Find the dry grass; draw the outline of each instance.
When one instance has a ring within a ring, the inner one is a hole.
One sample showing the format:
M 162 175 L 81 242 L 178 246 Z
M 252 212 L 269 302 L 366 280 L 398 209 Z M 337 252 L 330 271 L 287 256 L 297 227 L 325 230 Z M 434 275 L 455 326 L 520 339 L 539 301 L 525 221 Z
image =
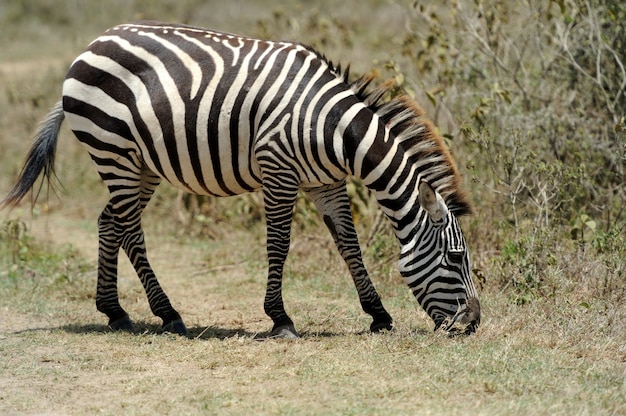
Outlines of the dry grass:
M 264 340 L 271 325 L 262 308 L 265 283 L 264 229 L 253 199 L 220 200 L 201 213 L 206 217 L 183 226 L 170 218 L 178 194 L 165 186 L 160 188 L 145 216 L 150 258 L 163 286 L 191 330 L 189 339 L 159 334 L 159 321 L 151 315 L 141 286 L 126 259 L 120 261 L 120 299 L 140 328 L 134 335 L 106 331 L 106 318 L 95 310 L 96 218 L 107 198 L 87 155 L 65 129 L 59 142 L 58 174 L 66 188 L 42 198 L 31 213 L 27 203 L 12 213 L 0 213 L 1 227 L 11 217 L 27 225 L 27 234 L 15 238 L 0 232 L 0 414 L 561 414 L 565 415 L 626 414 L 626 307 L 625 263 L 619 237 L 605 235 L 607 248 L 601 250 L 563 238 L 567 230 L 535 231 L 530 214 L 518 213 L 528 226 L 511 229 L 510 220 L 484 189 L 475 184 L 479 214 L 463 222 L 475 264 L 486 277 L 481 290 L 483 321 L 475 337 L 450 338 L 436 332 L 395 271 L 393 260 L 395 243 L 383 233 L 364 249 L 372 277 L 397 325 L 393 334 L 369 335 L 369 319 L 360 309 L 351 280 L 326 231 L 305 206 L 300 207 L 285 279 L 285 304 L 303 338 L 294 341 Z M 406 18 L 404 6 L 374 0 L 365 7 L 349 2 L 315 2 L 313 8 L 284 1 L 269 7 L 231 2 L 217 7 L 194 1 L 163 2 L 147 8 L 140 2 L 94 2 L 66 3 L 39 0 L 28 13 L 18 14 L 21 1 L 0 4 L 0 15 L 13 16 L 0 35 L 0 90 L 0 196 L 9 191 L 26 153 L 34 126 L 58 97 L 65 68 L 84 45 L 109 25 L 136 18 L 168 18 L 238 32 L 307 39 L 334 58 L 352 62 L 355 70 L 366 71 L 374 58 L 382 60 L 399 55 L 401 41 L 393 34 Z M 363 241 L 369 235 L 373 212 L 366 212 L 358 228 Z M 467 157 L 479 165 L 478 154 L 457 153 L 460 167 Z M 230 226 L 233 217 L 247 219 L 245 226 Z M 37 17 L 50 8 L 49 20 L 42 23 Z M 517 234 L 503 244 L 504 229 Z M 478 178 L 489 178 L 489 172 L 472 171 Z M 345 32 L 351 39 L 336 40 Z

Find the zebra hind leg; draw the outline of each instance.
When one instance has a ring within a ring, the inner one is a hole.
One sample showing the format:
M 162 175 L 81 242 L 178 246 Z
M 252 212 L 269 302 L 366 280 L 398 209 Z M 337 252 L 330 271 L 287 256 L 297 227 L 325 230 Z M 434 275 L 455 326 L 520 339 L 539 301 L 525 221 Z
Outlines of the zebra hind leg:
M 100 218 L 100 245 L 97 304 L 98 309 L 109 316 L 109 326 L 115 329 L 132 330 L 132 321 L 119 305 L 117 286 L 117 257 L 120 247 L 124 250 L 137 273 L 147 295 L 152 313 L 163 320 L 163 331 L 186 335 L 187 329 L 178 312 L 174 309 L 159 283 L 148 260 L 146 250 L 143 230 L 141 226 L 141 214 L 160 181 L 158 177 L 144 167 L 137 178 L 123 177 L 125 187 L 117 187 L 109 176 L 107 180 L 111 194 L 111 201 Z M 136 179 L 138 186 L 127 186 Z
M 112 204 L 109 202 L 101 214 L 98 220 L 99 240 L 98 263 L 98 273 L 96 297 L 96 306 L 98 310 L 106 315 L 109 319 L 108 326 L 114 330 L 132 331 L 134 327 L 127 312 L 120 306 L 117 284 L 117 271 L 119 250 L 120 246 L 119 241 L 119 237 L 116 232 L 115 222 L 112 210 Z
M 307 194 L 314 202 L 320 215 L 328 228 L 342 257 L 347 265 L 357 290 L 362 309 L 373 318 L 370 328 L 370 332 L 379 332 L 393 329 L 393 320 L 384 307 L 363 263 L 362 256 L 351 212 L 349 200 L 344 182 L 308 190 Z
M 124 250 L 136 271 L 147 295 L 150 307 L 154 315 L 159 317 L 163 320 L 162 331 L 175 333 L 181 335 L 187 335 L 187 330 L 183 321 L 180 315 L 172 306 L 167 296 L 160 285 L 147 258 L 144 236 L 139 219 L 135 224 L 129 223 L 125 226 L 125 231 L 122 237 L 121 246 Z

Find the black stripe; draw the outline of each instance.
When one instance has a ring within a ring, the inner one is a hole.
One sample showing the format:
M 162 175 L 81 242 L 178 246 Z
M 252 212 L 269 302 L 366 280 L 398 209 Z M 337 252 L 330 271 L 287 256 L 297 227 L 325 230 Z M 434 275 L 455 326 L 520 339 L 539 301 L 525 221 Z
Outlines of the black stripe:
M 256 188 L 245 182 L 241 175 L 241 170 L 250 166 L 239 166 L 239 159 L 240 151 L 246 151 L 246 160 L 250 163 L 252 147 L 256 131 L 254 127 L 254 116 L 250 114 L 249 129 L 249 136 L 243 139 L 249 143 L 248 149 L 239 149 L 240 136 L 239 125 L 243 103 L 247 99 L 248 95 L 254 93 L 251 89 L 261 73 L 262 67 L 254 69 L 255 61 L 254 55 L 260 55 L 264 50 L 260 41 L 257 49 L 249 61 L 249 67 L 247 68 L 246 77 L 233 104 L 229 126 L 230 134 L 230 141 L 232 149 L 231 154 L 231 161 L 235 179 L 240 187 L 247 191 L 252 191 Z M 239 58 L 243 61 L 246 55 L 252 53 L 253 42 L 246 42 L 245 47 L 241 49 L 242 56 Z M 254 178 L 257 182 L 261 182 L 260 178 Z M 266 43 L 265 47 L 270 47 Z
M 304 100 L 300 109 L 301 116 L 306 113 L 312 104 L 313 110 L 310 125 L 303 125 L 301 122 L 298 131 L 300 137 L 298 150 L 302 156 L 307 156 L 307 147 L 316 156 L 317 152 L 316 140 L 323 139 L 322 133 L 315 130 L 318 120 L 319 112 L 323 106 L 327 101 L 326 94 L 315 101 L 313 99 L 320 89 L 332 79 L 327 76 L 331 74 L 327 73 L 317 79 L 308 92 Z M 317 174 L 317 170 L 321 163 L 318 155 L 317 159 L 310 160 L 306 157 L 302 157 L 306 165 L 306 169 L 314 175 L 314 179 L 320 180 L 320 176 Z M 311 69 L 306 75 L 311 78 L 319 69 L 323 61 L 314 60 Z M 304 128 L 312 128 L 310 135 L 311 142 L 305 143 L 303 139 L 304 137 Z M 300 121 L 305 121 L 302 116 Z
M 327 116 L 328 118 L 324 120 L 322 131 L 318 131 L 315 129 L 317 125 L 321 109 L 333 98 L 338 94 L 345 91 L 345 85 L 338 84 L 325 92 L 314 105 L 312 125 L 312 142 L 308 144 L 310 147 L 313 160 L 309 162 L 315 167 L 312 169 L 318 180 L 321 175 L 318 175 L 316 171 L 323 171 L 326 176 L 333 177 L 325 167 L 321 160 L 317 143 L 320 140 L 325 141 L 325 135 L 330 134 L 332 136 L 339 120 L 342 114 L 332 113 L 338 110 L 337 105 L 331 109 Z M 336 76 L 328 72 L 319 80 L 325 84 L 329 82 Z M 327 123 L 329 118 L 334 116 L 335 119 L 332 121 L 332 125 L 330 128 Z M 325 151 L 329 156 L 332 151 L 332 146 L 330 149 L 326 148 Z
M 85 84 L 99 88 L 105 93 L 128 108 L 132 116 L 136 128 L 158 173 L 164 177 L 163 169 L 157 152 L 155 148 L 148 128 L 139 113 L 134 95 L 124 82 L 108 73 L 91 66 L 83 61 L 78 61 L 72 65 L 66 78 L 72 78 Z M 92 105 L 68 96 L 63 96 L 63 103 L 65 111 L 86 117 L 96 124 L 107 130 L 115 133 L 136 143 L 138 138 L 133 137 L 129 127 L 125 123 L 105 127 L 106 123 L 116 120 Z M 105 47 L 101 52 L 111 48 L 110 44 Z
M 112 132 L 132 142 L 135 142 L 129 126 L 122 120 L 112 117 L 105 113 L 100 109 L 92 105 L 65 95 L 63 101 L 64 110 L 71 113 L 87 118 L 99 127 L 107 131 Z M 84 143 L 92 147 L 103 150 L 107 150 L 106 147 L 108 144 L 103 142 L 91 135 L 87 137 L 78 138 Z M 119 150 L 119 148 L 112 146 L 112 147 Z
M 335 139 L 334 134 L 338 124 L 343 114 L 353 106 L 357 101 L 356 97 L 349 95 L 338 103 L 333 110 L 328 116 L 324 125 L 324 144 L 328 158 L 333 167 L 339 168 L 343 173 L 348 174 L 347 170 L 344 166 L 345 161 L 337 159 L 334 149 L 334 145 Z M 326 174 L 330 177 L 332 176 L 328 170 L 324 168 Z
M 126 69 L 140 78 L 149 94 L 149 98 L 155 114 L 159 122 L 169 161 L 178 180 L 184 184 L 185 182 L 182 176 L 180 161 L 176 144 L 172 119 L 172 109 L 166 92 L 155 69 L 149 63 L 124 49 L 114 42 L 101 42 L 93 45 L 91 52 L 98 54 L 104 52 L 104 56 L 108 56 Z M 146 127 L 140 134 L 145 144 L 154 147 L 153 138 Z M 144 47 L 148 38 L 133 39 L 133 32 L 125 32 L 126 40 L 133 40 L 136 44 L 139 40 L 143 41 L 138 46 Z M 133 97 L 131 102 L 135 104 L 132 109 L 135 122 L 141 118 L 137 108 L 137 104 Z M 150 153 L 152 160 L 159 160 L 158 154 L 155 150 L 154 154 Z M 110 94 L 109 90 L 104 91 Z

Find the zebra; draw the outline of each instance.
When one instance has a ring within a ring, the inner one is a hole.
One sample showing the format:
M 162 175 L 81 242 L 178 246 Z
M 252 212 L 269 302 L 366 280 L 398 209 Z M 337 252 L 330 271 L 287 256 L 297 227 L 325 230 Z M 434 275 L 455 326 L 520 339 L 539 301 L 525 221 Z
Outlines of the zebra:
M 398 267 L 402 277 L 437 329 L 472 334 L 480 323 L 480 303 L 471 276 L 469 251 L 457 218 L 473 212 L 467 196 L 461 189 L 461 178 L 449 150 L 419 106 L 404 94 L 389 99 L 390 81 L 371 89 L 375 76 L 368 74 L 349 81 L 350 65 L 343 69 L 315 50 L 300 43 L 268 41 L 186 25 L 144 21 L 114 26 L 95 39 L 72 63 L 62 86 L 62 97 L 42 123 L 15 186 L 0 204 L 1 208 L 15 206 L 31 190 L 42 172 L 49 183 L 54 173 L 54 161 L 60 126 L 66 118 L 70 128 L 87 150 L 111 196 L 98 219 L 99 242 L 96 299 L 96 308 L 108 317 L 110 329 L 132 331 L 135 326 L 120 304 L 117 285 L 117 264 L 120 247 L 127 254 L 144 288 L 152 313 L 163 320 L 162 330 L 184 335 L 189 331 L 160 285 L 148 260 L 140 216 L 162 180 L 193 194 L 221 197 L 262 190 L 266 225 L 268 272 L 264 309 L 273 322 L 271 336 L 293 338 L 300 336 L 285 309 L 282 294 L 283 266 L 289 250 L 293 211 L 297 195 L 301 191 L 313 201 L 354 281 L 362 309 L 372 317 L 370 332 L 390 331 L 394 324 L 365 268 L 346 189 L 346 179 L 355 177 L 372 193 L 391 224 L 400 247 Z

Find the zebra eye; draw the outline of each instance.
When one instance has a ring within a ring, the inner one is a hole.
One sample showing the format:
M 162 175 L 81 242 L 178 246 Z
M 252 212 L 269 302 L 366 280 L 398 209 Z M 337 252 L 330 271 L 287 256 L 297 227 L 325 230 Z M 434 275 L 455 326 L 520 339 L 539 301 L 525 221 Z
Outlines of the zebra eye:
M 462 263 L 464 256 L 464 252 L 462 251 L 450 251 L 448 254 L 448 258 L 449 262 L 454 263 Z

